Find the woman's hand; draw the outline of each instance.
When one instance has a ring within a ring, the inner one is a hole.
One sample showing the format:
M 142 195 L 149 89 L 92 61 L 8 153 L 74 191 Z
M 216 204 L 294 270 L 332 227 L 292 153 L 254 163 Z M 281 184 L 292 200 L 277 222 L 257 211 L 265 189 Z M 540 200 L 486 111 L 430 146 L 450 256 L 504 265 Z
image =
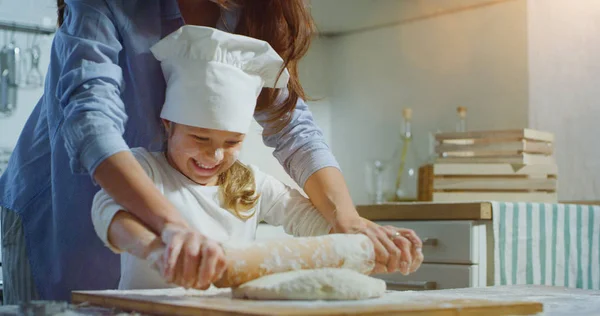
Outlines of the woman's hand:
M 423 260 L 422 247 L 421 241 L 412 230 L 397 228 L 390 226 L 383 227 L 360 217 L 354 206 L 342 174 L 339 169 L 332 167 L 327 167 L 321 169 L 310 176 L 304 185 L 304 189 L 313 204 L 328 222 L 333 224 L 332 233 L 361 233 L 367 235 L 372 241 L 375 247 L 377 265 L 374 272 L 378 273 L 399 271 L 405 275 L 417 270 Z
M 381 226 L 363 218 L 356 218 L 352 220 L 348 220 L 334 227 L 334 232 L 339 233 L 361 233 L 369 237 L 374 245 L 376 257 L 376 265 L 373 273 L 390 273 L 398 271 L 404 275 L 414 272 L 418 269 L 423 261 L 422 244 L 420 239 L 413 230 L 388 226 Z
M 151 253 L 147 258 L 160 273 L 167 282 L 187 288 L 193 288 L 205 290 L 213 283 L 221 278 L 226 269 L 226 262 L 224 252 L 220 244 L 208 238 L 196 231 L 177 225 L 171 224 L 167 224 L 161 235 L 161 237 L 166 247 Z

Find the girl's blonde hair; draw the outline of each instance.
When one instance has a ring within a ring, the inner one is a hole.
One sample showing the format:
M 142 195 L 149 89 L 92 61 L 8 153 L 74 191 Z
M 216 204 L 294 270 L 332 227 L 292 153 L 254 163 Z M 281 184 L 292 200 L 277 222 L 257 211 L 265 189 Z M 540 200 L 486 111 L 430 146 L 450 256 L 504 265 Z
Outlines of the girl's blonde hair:
M 228 210 L 242 220 L 246 220 L 255 215 L 255 210 L 250 211 L 257 204 L 260 194 L 257 194 L 255 177 L 253 171 L 248 167 L 239 161 L 236 161 L 228 170 L 219 175 L 218 185 L 220 198 L 224 208 Z
M 260 195 L 257 191 L 254 173 L 250 168 L 242 163 L 238 160 L 226 171 L 219 175 L 217 184 L 219 187 L 219 197 L 224 208 L 229 211 L 237 217 L 245 221 L 255 215 L 254 207 L 257 203 Z M 165 131 L 165 149 L 167 144 L 170 135 L 173 133 L 176 123 L 171 122 L 169 131 Z

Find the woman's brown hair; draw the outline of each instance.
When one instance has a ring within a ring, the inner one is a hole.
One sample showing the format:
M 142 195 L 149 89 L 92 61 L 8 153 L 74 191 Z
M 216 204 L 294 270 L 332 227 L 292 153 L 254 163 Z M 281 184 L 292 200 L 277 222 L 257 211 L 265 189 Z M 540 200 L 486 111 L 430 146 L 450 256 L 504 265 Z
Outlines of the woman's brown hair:
M 267 41 L 283 59 L 290 74 L 287 98 L 277 105 L 276 100 L 279 90 L 271 89 L 264 89 L 258 98 L 256 110 L 267 115 L 267 121 L 272 128 L 265 130 L 266 135 L 276 133 L 289 123 L 293 111 L 299 98 L 306 99 L 306 96 L 298 77 L 298 64 L 301 58 L 305 55 L 309 48 L 314 29 L 313 21 L 305 0 L 223 0 L 219 2 L 228 2 L 238 6 L 240 10 L 239 21 L 235 33 Z
M 62 25 L 64 18 L 63 16 L 66 5 L 64 0 L 57 0 L 57 23 L 59 27 Z
M 256 111 L 266 116 L 265 123 L 272 127 L 263 132 L 268 135 L 276 133 L 288 124 L 298 99 L 307 99 L 298 76 L 298 63 L 308 50 L 314 30 L 314 24 L 305 0 L 215 0 L 221 7 L 228 10 L 240 10 L 238 23 L 234 33 L 263 40 L 269 43 L 273 48 L 285 61 L 285 66 L 291 75 L 288 85 L 288 93 L 286 99 L 275 103 L 280 90 L 264 88 L 257 101 Z M 57 0 L 58 16 L 58 25 L 62 24 L 65 5 L 64 0 Z

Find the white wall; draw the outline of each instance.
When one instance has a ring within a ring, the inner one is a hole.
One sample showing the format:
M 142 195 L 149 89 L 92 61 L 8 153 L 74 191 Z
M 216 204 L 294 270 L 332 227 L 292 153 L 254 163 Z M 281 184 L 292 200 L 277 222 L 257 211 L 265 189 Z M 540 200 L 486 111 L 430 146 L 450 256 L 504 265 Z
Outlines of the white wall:
M 600 129 L 600 2 L 596 0 L 528 0 L 528 7 L 530 94 L 529 123 L 532 127 L 554 132 L 556 137 L 556 155 L 559 168 L 559 199 L 566 200 L 600 199 Z
M 12 21 L 43 26 L 48 26 L 52 27 L 56 22 L 56 9 L 54 1 L 46 0 L 6 0 L 0 2 L 0 20 L 13 22 Z M 17 109 L 9 118 L 2 118 L 0 113 L 0 147 L 5 148 L 13 148 L 22 129 L 27 119 L 43 92 L 42 88 L 35 89 L 19 89 L 17 97 Z M 40 65 L 40 69 L 43 75 L 45 75 L 49 61 L 49 55 L 52 36 L 38 36 L 38 42 L 42 51 Z M 20 33 L 15 33 L 15 39 L 22 52 L 28 48 L 28 41 L 33 41 L 33 35 Z M 11 31 L 0 30 L 0 45 L 4 47 L 7 36 L 9 39 L 13 36 Z
M 355 203 L 359 204 L 368 202 L 365 190 L 364 167 L 368 159 L 391 156 L 400 131 L 402 107 L 413 107 L 416 140 L 421 156 L 428 154 L 428 133 L 437 130 L 453 130 L 456 122 L 455 108 L 460 104 L 469 108 L 468 121 L 469 129 L 523 128 L 528 122 L 526 1 L 508 1 L 502 3 L 436 17 L 393 27 L 331 38 L 331 68 L 333 73 L 331 87 L 331 133 L 333 150 L 341 165 Z M 465 1 L 456 1 L 457 5 Z

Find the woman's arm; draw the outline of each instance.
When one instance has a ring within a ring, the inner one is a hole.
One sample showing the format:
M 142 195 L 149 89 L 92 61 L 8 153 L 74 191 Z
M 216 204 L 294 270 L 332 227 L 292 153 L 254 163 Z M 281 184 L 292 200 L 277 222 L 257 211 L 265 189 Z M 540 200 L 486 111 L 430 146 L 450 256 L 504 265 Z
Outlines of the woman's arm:
M 306 182 L 304 189 L 314 205 L 333 226 L 334 232 L 339 233 L 350 233 L 358 231 L 364 226 L 363 221 L 356 210 L 351 198 L 343 176 L 339 169 L 330 167 L 326 167 L 312 174 Z
M 321 130 L 317 126 L 307 105 L 303 100 L 299 100 L 293 112 L 289 124 L 276 134 L 263 136 L 263 140 L 266 145 L 275 148 L 274 155 L 282 165 L 286 171 L 306 192 L 317 208 L 338 232 L 350 231 L 355 224 L 358 214 L 355 210 L 338 164 L 329 147 L 326 143 Z M 266 117 L 260 113 L 255 114 L 257 122 L 268 128 L 265 122 Z
M 343 176 L 335 159 L 325 142 L 321 132 L 314 122 L 308 107 L 304 101 L 299 100 L 288 125 L 277 134 L 263 137 L 265 144 L 271 147 L 275 147 L 274 155 L 284 167 L 288 173 L 305 191 L 314 205 L 322 215 L 333 227 L 333 232 L 344 233 L 362 233 L 368 236 L 374 244 L 378 263 L 378 272 L 390 272 L 399 271 L 406 274 L 416 270 L 423 260 L 421 241 L 413 231 L 391 227 L 384 227 L 360 217 L 357 212 L 351 198 Z M 264 118 L 260 114 L 256 116 L 258 122 L 264 122 Z
M 135 157 L 129 152 L 120 152 L 104 160 L 97 168 L 94 176 L 98 184 L 114 199 L 117 204 L 122 206 L 132 213 L 150 228 L 155 233 L 160 235 L 166 224 L 170 223 L 184 227 L 188 227 L 187 223 L 175 208 L 156 187 Z
M 160 233 L 165 222 L 185 224 L 174 208 L 156 189 L 131 154 L 123 138 L 127 116 L 120 92 L 124 89 L 122 70 L 119 65 L 119 58 L 122 46 L 110 4 L 97 1 L 80 0 L 67 2 L 63 23 L 55 35 L 55 47 L 57 56 L 61 63 L 60 78 L 56 87 L 56 96 L 64 114 L 64 121 L 60 130 L 64 138 L 72 172 L 84 174 L 88 173 L 120 203 L 152 228 L 154 232 Z

